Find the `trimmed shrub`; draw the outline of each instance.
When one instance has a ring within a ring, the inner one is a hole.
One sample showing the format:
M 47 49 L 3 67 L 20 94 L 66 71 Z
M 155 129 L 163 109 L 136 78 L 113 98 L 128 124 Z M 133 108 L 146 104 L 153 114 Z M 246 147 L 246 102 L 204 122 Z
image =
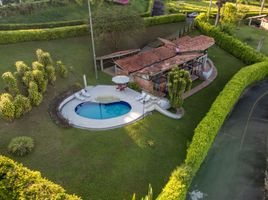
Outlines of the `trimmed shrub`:
M 17 95 L 15 98 L 13 103 L 15 107 L 15 117 L 18 118 L 30 111 L 31 111 L 32 107 L 31 108 L 31 103 L 30 99 L 22 95 Z
M 268 61 L 259 63 L 255 64 L 246 67 L 240 70 L 226 85 L 223 90 L 216 99 L 212 105 L 209 111 L 200 123 L 199 123 L 194 132 L 194 135 L 191 143 L 187 151 L 186 159 L 184 164 L 176 169 L 172 174 L 168 182 L 164 188 L 162 192 L 157 199 L 160 200 L 185 200 L 187 192 L 193 178 L 200 167 L 213 143 L 215 138 L 217 134 L 224 122 L 226 118 L 231 111 L 245 89 L 252 84 L 257 81 L 265 79 L 268 75 Z
M 1 119 L 8 121 L 13 121 L 13 120 L 15 117 L 15 107 L 12 101 L 13 100 L 11 95 L 7 93 L 5 93 L 0 96 L 0 115 Z
M 3 72 L 2 78 L 6 86 L 6 88 L 14 97 L 19 91 L 17 81 L 17 80 L 14 75 L 10 72 L 5 72 L 4 74 Z
M 42 23 L 24 24 L 0 24 L 0 30 L 19 30 L 34 29 L 38 29 L 55 28 L 69 26 L 71 26 L 84 25 L 88 23 L 87 20 L 73 20 L 71 21 L 58 21 Z
M 32 171 L 8 158 L 0 155 L 0 189 L 1 187 L 0 194 L 0 199 L 40 199 L 58 200 L 62 199 L 67 200 L 80 200 L 82 199 L 74 195 L 68 195 L 64 189 L 60 186 L 49 181 L 41 177 L 40 172 Z
M 80 25 L 78 26 L 69 26 L 56 28 L 46 29 L 33 29 L 25 30 L 5 31 L 0 31 L 0 44 L 6 44 L 22 42 L 31 41 L 50 40 L 64 38 L 81 36 L 88 35 L 88 25 Z
M 31 104 L 35 106 L 37 106 L 42 102 L 43 98 L 42 94 L 38 92 L 38 85 L 33 81 L 32 80 L 29 84 L 28 92 L 29 94 L 29 99 L 31 100 Z
M 34 61 L 32 64 L 32 69 L 35 70 L 39 70 L 43 72 L 44 74 L 45 72 L 45 70 L 44 65 L 37 61 Z
M 38 86 L 39 92 L 44 93 L 47 89 L 47 85 L 48 81 L 45 79 L 45 75 L 44 72 L 41 71 L 37 69 L 33 70 L 32 72 L 34 79 Z
M 51 66 L 47 66 L 46 69 L 47 78 L 50 84 L 54 84 L 56 80 L 56 74 L 54 66 L 50 65 Z
M 141 92 L 142 90 L 139 85 L 135 82 L 129 82 L 128 85 L 128 87 L 138 92 Z
M 204 21 L 202 21 L 204 13 L 198 16 L 195 21 L 196 25 L 203 34 L 210 36 L 214 38 L 218 46 L 219 46 L 242 61 L 247 64 L 251 64 L 264 61 L 267 60 L 267 57 L 261 53 L 256 51 L 256 50 L 240 41 L 240 40 L 222 32 L 219 28 L 212 25 Z
M 144 17 L 150 17 L 151 16 L 154 4 L 154 0 L 149 0 L 148 5 L 147 11 L 140 16 Z
M 61 77 L 63 78 L 67 78 L 68 76 L 68 71 L 66 67 L 62 62 L 63 61 L 57 61 L 56 66 L 57 66 L 57 70 Z
M 17 137 L 12 139 L 8 146 L 8 151 L 14 155 L 19 156 L 23 156 L 29 153 L 33 150 L 34 146 L 34 142 L 32 138 L 24 136 L 20 136 L 22 137 Z
M 34 81 L 34 79 L 32 71 L 26 71 L 24 74 L 23 78 L 22 76 L 22 81 L 26 87 L 29 87 L 30 82 L 33 81 Z
M 170 15 L 164 15 L 160 16 L 148 17 L 144 18 L 144 20 L 145 26 L 149 27 L 150 26 L 164 24 L 169 23 L 182 22 L 186 20 L 186 15 L 184 14 L 172 14 Z
M 21 78 L 23 76 L 25 72 L 30 70 L 30 68 L 22 61 L 17 61 L 15 64 L 15 65 L 17 72 Z
M 45 67 L 49 65 L 52 65 L 53 63 L 50 53 L 46 52 L 45 52 L 41 49 L 37 49 L 36 51 L 36 55 L 39 63 L 43 65 Z

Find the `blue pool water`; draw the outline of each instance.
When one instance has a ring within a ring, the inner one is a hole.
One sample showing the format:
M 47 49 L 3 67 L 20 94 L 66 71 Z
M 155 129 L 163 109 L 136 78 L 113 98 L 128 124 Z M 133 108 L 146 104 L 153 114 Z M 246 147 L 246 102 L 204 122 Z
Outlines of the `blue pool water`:
M 105 104 L 101 103 L 86 102 L 78 105 L 75 109 L 75 112 L 79 115 L 86 118 L 93 119 L 108 119 L 118 117 L 128 113 L 131 109 L 131 107 L 127 102 L 121 101 L 120 102 L 110 103 Z

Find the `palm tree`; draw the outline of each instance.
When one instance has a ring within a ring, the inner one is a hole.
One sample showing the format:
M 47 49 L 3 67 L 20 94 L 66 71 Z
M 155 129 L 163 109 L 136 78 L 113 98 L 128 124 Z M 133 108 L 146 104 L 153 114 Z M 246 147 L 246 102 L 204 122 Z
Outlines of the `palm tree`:
M 217 0 L 216 4 L 218 7 L 218 9 L 215 22 L 215 26 L 217 26 L 220 20 L 221 10 L 223 6 L 227 1 L 228 0 Z

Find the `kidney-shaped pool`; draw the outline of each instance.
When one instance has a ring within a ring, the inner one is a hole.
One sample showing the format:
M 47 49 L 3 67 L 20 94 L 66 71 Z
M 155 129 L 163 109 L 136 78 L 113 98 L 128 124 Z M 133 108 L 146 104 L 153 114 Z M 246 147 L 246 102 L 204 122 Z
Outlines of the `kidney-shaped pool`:
M 126 102 L 122 101 L 118 101 L 120 102 L 108 103 L 102 103 L 86 102 L 79 104 L 75 109 L 75 111 L 79 116 L 91 119 L 99 119 L 97 120 L 108 119 L 118 117 L 126 114 L 130 112 L 131 108 L 130 104 Z

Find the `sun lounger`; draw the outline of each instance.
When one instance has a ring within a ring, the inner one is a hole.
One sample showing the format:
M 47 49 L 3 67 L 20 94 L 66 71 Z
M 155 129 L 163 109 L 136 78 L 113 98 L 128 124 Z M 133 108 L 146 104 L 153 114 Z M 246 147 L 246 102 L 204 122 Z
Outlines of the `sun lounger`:
M 145 98 L 140 100 L 141 103 L 147 103 L 149 100 L 150 102 L 151 96 L 149 95 L 148 94 Z
M 146 93 L 142 91 L 142 94 L 134 99 L 138 100 L 136 101 L 139 101 L 145 98 L 147 94 Z
M 82 96 L 89 98 L 90 96 L 90 95 L 84 88 L 81 93 Z
M 83 101 L 87 98 L 84 97 L 82 97 L 77 93 L 75 93 L 75 98 L 81 101 Z

